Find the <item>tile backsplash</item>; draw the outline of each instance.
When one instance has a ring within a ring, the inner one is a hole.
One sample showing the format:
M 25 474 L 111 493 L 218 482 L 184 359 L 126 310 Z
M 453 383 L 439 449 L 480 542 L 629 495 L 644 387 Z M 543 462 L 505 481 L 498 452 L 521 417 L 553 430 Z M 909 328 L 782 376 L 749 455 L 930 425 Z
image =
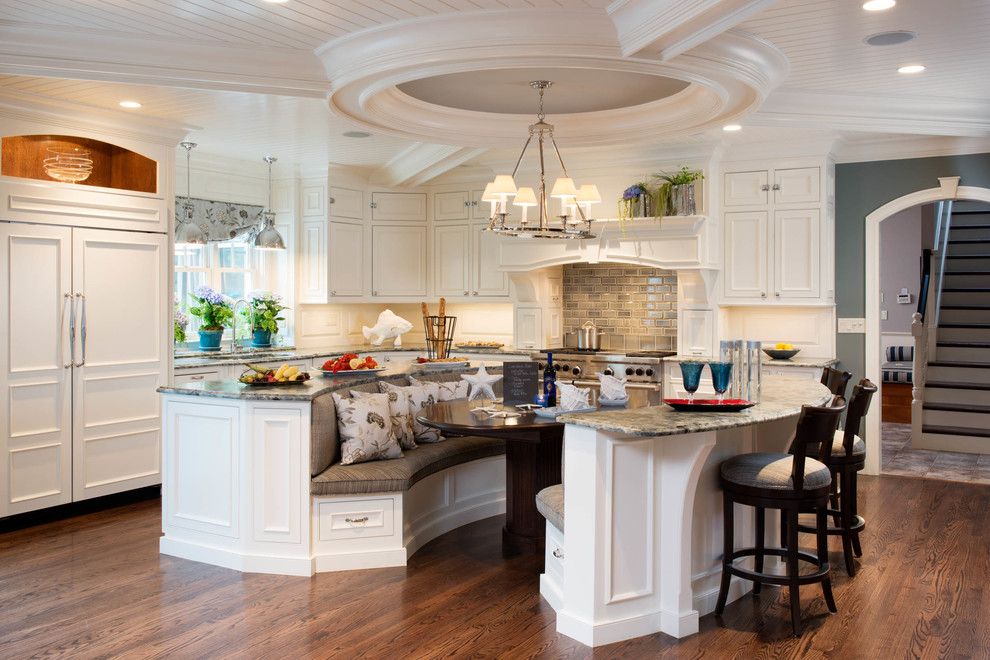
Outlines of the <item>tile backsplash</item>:
M 675 272 L 651 268 L 614 264 L 570 264 L 563 267 L 563 324 L 565 333 L 574 332 L 589 320 L 593 322 L 603 336 L 602 348 L 614 350 L 676 350 L 677 324 L 677 277 Z

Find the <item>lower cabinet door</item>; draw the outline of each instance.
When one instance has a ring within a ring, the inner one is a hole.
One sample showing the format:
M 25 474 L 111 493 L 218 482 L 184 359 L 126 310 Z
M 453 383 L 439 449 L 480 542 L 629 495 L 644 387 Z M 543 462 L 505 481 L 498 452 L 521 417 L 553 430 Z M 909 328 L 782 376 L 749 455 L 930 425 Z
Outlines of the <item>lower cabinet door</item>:
M 427 227 L 389 226 L 374 226 L 372 230 L 372 297 L 392 297 L 425 296 L 427 292 Z

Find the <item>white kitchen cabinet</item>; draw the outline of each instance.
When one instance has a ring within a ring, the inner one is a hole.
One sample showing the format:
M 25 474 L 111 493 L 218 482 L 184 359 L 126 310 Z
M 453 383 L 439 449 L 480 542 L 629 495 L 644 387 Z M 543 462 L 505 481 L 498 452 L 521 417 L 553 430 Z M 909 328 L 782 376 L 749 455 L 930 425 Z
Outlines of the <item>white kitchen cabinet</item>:
M 427 219 L 427 197 L 425 193 L 411 193 L 373 192 L 371 204 L 371 218 L 373 222 L 408 222 L 425 223 Z
M 331 186 L 329 189 L 329 216 L 336 218 L 344 218 L 360 220 L 364 219 L 364 196 L 363 191 Z
M 471 295 L 472 287 L 472 270 L 471 225 L 459 225 L 437 226 L 434 230 L 434 276 L 436 295 L 454 297 Z
M 372 231 L 372 295 L 378 297 L 421 297 L 427 295 L 427 227 L 381 226 L 373 226 Z
M 195 370 L 183 369 L 174 371 L 173 382 L 173 386 L 180 386 L 198 382 L 213 380 L 221 380 L 228 377 L 225 370 L 221 371 L 220 368 L 211 369 Z
M 540 349 L 543 342 L 543 327 L 542 310 L 537 307 L 521 307 L 517 306 L 515 312 L 515 338 L 516 348 L 529 349 Z
M 314 220 L 305 220 L 301 223 L 299 255 L 300 259 L 299 274 L 298 302 L 306 304 L 323 303 L 328 302 L 328 237 L 329 225 L 323 218 Z
M 499 268 L 500 237 L 492 232 L 484 231 L 486 224 L 478 223 L 471 226 L 473 269 L 472 296 L 489 297 L 507 297 L 509 293 L 509 280 L 507 274 Z
M 329 225 L 328 263 L 329 289 L 329 297 L 350 297 L 361 296 L 364 291 L 364 225 L 331 221 Z
M 768 253 L 769 249 L 768 232 L 768 217 L 765 211 L 754 212 L 729 212 L 724 215 L 725 234 L 724 249 L 724 296 L 734 298 L 753 298 L 766 299 L 769 290 L 768 273 Z
M 438 222 L 453 221 L 466 221 L 470 218 L 472 209 L 471 202 L 471 193 L 467 191 L 457 191 L 455 192 L 448 192 L 436 193 L 434 196 L 434 220 Z
M 774 212 L 774 298 L 779 299 L 806 298 L 817 298 L 820 294 L 820 215 L 817 209 L 807 210 L 783 210 Z
M 470 192 L 471 219 L 477 221 L 482 220 L 486 221 L 490 219 L 490 204 L 486 202 L 482 202 L 481 198 L 483 194 L 483 190 L 474 190 Z
M 766 169 L 757 171 L 725 172 L 723 179 L 723 203 L 726 207 L 741 206 L 761 206 L 767 204 L 769 187 L 769 173 Z
M 303 183 L 300 190 L 300 199 L 301 215 L 305 218 L 326 218 L 327 214 L 326 195 L 327 190 L 325 181 L 319 180 L 310 180 Z
M 774 170 L 774 183 L 772 187 L 774 194 L 774 201 L 776 205 L 793 204 L 814 204 L 820 201 L 820 167 L 803 167 L 801 168 L 787 168 Z

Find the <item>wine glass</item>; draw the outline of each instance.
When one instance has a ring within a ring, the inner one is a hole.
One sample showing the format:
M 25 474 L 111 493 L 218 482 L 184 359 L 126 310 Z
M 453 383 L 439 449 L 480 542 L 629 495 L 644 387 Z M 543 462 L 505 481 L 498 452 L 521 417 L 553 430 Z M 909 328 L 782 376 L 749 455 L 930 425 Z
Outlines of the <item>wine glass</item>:
M 699 387 L 701 375 L 704 368 L 704 362 L 696 361 L 685 361 L 680 363 L 680 367 L 682 375 L 684 388 L 689 393 L 689 402 L 693 403 L 695 394 Z
M 718 395 L 718 402 L 721 404 L 724 400 L 724 395 L 729 386 L 731 378 L 732 366 L 732 362 L 724 362 L 714 361 L 709 363 L 709 367 L 712 373 L 712 379 L 713 387 Z

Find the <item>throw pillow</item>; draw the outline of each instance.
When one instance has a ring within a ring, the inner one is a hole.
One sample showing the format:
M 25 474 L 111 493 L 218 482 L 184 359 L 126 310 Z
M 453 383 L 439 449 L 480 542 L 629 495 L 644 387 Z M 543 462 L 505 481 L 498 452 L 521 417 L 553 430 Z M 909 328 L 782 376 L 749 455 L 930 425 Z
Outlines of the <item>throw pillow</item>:
M 388 399 L 389 408 L 392 430 L 402 449 L 413 449 L 417 447 L 413 425 L 413 419 L 410 413 L 409 397 L 393 390 L 383 393 Z M 382 396 L 380 394 L 351 390 L 351 398 L 360 398 L 370 396 Z
M 469 385 L 466 381 L 461 380 L 455 381 L 420 381 L 410 376 L 410 382 L 414 385 L 421 385 L 425 386 L 432 385 L 437 385 L 439 392 L 439 402 L 461 399 L 466 399 L 468 395 Z
M 402 452 L 389 421 L 390 413 L 387 395 L 381 394 L 373 394 L 359 398 L 344 397 L 334 392 L 334 401 L 337 410 L 338 430 L 341 442 L 341 464 L 351 464 L 382 459 L 398 458 L 402 456 Z
M 410 413 L 413 424 L 415 440 L 422 443 L 438 442 L 443 439 L 438 429 L 426 426 L 415 420 L 416 415 L 424 408 L 438 402 L 438 389 L 428 388 L 422 386 L 412 385 L 404 387 L 385 382 L 379 382 L 379 388 L 385 394 L 394 391 L 403 396 L 408 397 Z

